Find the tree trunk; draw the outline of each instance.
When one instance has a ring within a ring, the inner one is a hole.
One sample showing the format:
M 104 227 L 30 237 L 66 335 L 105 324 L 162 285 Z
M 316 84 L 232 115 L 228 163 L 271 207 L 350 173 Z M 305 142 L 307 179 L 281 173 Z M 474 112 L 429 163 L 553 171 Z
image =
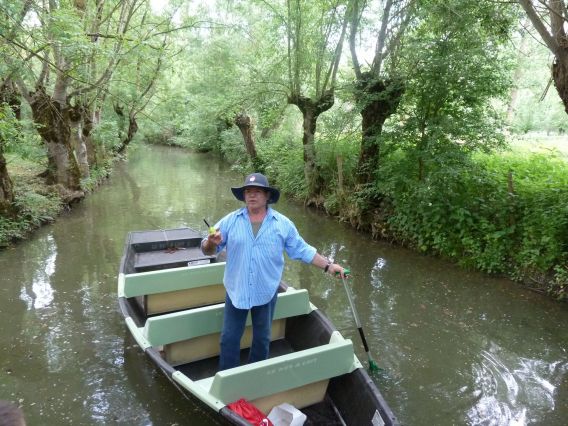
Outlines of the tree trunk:
M 531 21 L 534 27 L 541 37 L 543 42 L 554 55 L 554 62 L 552 68 L 552 76 L 559 96 L 565 107 L 565 112 L 568 113 L 568 50 L 566 42 L 567 36 L 565 26 L 568 15 L 568 10 L 564 2 L 559 0 L 553 0 L 546 2 L 534 2 L 530 0 L 517 0 L 525 11 L 529 20 Z
M 513 123 L 519 92 L 518 83 L 522 80 L 523 68 L 521 65 L 524 58 L 528 52 L 527 45 L 529 38 L 527 31 L 523 31 L 517 53 L 517 65 L 513 77 L 513 85 L 510 94 L 506 115 L 506 122 L 509 126 Z M 525 28 L 530 24 L 525 18 L 521 23 L 521 28 Z
M 257 154 L 255 142 L 253 134 L 253 127 L 251 117 L 244 113 L 239 113 L 235 118 L 235 123 L 241 132 L 243 137 L 245 146 L 247 153 L 250 158 L 252 163 L 255 170 L 259 167 L 258 155 Z
M 70 125 L 70 140 L 71 146 L 74 151 L 76 156 L 81 178 L 88 178 L 90 175 L 89 164 L 85 139 L 85 109 L 79 105 L 69 109 Z
M 304 175 L 308 188 L 309 195 L 316 195 L 320 193 L 323 182 L 321 181 L 320 172 L 316 161 L 315 138 L 315 133 L 317 125 L 317 116 L 312 108 L 308 108 L 302 111 L 303 115 L 303 136 L 302 140 L 303 144 Z
M 128 128 L 125 133 L 125 117 L 124 108 L 118 104 L 114 104 L 114 109 L 116 113 L 119 117 L 119 133 L 120 145 L 114 150 L 118 153 L 121 154 L 125 151 L 137 132 L 138 128 L 136 117 L 135 113 L 131 111 L 128 114 Z
M 404 91 L 402 82 L 394 80 L 386 80 L 376 79 L 369 73 L 363 73 L 357 82 L 356 93 L 356 97 L 359 105 L 362 118 L 362 137 L 360 153 L 357 169 L 357 183 L 364 184 L 372 182 L 380 164 L 380 138 L 384 123 L 396 110 Z
M 330 109 L 334 103 L 334 94 L 331 89 L 315 101 L 310 98 L 299 95 L 293 96 L 289 96 L 288 103 L 296 105 L 302 113 L 303 117 L 303 148 L 304 170 L 305 179 L 308 189 L 308 195 L 312 197 L 320 195 L 323 188 L 323 180 L 316 159 L 316 152 L 314 143 L 315 139 L 315 133 L 317 126 L 317 120 L 320 114 Z
M 14 200 L 13 185 L 7 169 L 7 163 L 4 156 L 4 141 L 0 138 L 0 216 L 11 217 L 15 214 L 15 209 L 13 204 Z
M 85 143 L 87 155 L 87 160 L 88 164 L 92 167 L 98 164 L 98 155 L 97 148 L 93 140 L 91 133 L 98 123 L 96 122 L 98 115 L 97 111 L 93 113 L 86 105 L 83 111 L 83 126 L 82 130 L 83 134 L 83 138 Z
M 565 112 L 568 113 L 568 51 L 565 47 L 560 52 L 556 54 L 554 62 L 552 68 L 552 75 L 556 89 L 563 103 L 565 108 Z
M 129 114 L 129 123 L 126 135 L 121 142 L 117 150 L 117 153 L 122 154 L 127 148 L 137 132 L 138 128 L 136 118 L 134 114 Z
M 13 184 L 7 169 L 7 163 L 4 154 L 5 139 L 4 141 L 0 136 L 0 216 L 10 217 L 16 214 L 16 209 L 13 203 L 14 199 Z M 17 119 L 20 119 L 21 102 L 16 88 L 13 83 L 13 82 L 9 81 L 0 88 L 0 105 L 4 102 L 9 105 Z
M 32 95 L 30 104 L 34 120 L 38 125 L 38 131 L 46 146 L 48 159 L 47 182 L 57 185 L 65 202 L 71 202 L 84 196 L 80 183 L 81 174 L 76 152 L 74 151 L 71 140 L 71 117 L 70 108 L 62 104 L 49 96 L 43 87 L 39 87 Z

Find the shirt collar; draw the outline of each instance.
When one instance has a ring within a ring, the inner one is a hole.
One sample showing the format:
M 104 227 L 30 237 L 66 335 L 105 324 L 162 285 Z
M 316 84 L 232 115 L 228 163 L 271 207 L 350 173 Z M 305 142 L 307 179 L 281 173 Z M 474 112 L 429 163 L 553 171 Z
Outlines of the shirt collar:
M 266 217 L 277 219 L 277 217 L 274 213 L 274 210 L 269 206 L 267 209 Z M 246 207 L 242 207 L 237 213 L 237 215 L 241 215 L 247 218 L 249 217 L 247 208 Z

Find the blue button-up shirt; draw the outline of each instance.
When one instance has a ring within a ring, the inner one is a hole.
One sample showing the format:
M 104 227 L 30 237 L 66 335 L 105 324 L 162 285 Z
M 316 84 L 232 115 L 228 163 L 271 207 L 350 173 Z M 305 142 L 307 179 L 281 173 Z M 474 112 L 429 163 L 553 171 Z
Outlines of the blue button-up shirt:
M 284 265 L 284 250 L 291 259 L 300 260 L 306 263 L 311 263 L 316 253 L 316 249 L 305 242 L 298 232 L 292 221 L 270 207 L 255 238 L 247 209 L 244 207 L 229 214 L 220 220 L 214 227 L 221 231 L 222 241 L 217 248 L 217 252 L 227 249 L 227 260 L 224 276 L 224 286 L 234 306 L 240 309 L 249 309 L 254 306 L 264 305 L 270 301 L 276 292 L 282 277 Z

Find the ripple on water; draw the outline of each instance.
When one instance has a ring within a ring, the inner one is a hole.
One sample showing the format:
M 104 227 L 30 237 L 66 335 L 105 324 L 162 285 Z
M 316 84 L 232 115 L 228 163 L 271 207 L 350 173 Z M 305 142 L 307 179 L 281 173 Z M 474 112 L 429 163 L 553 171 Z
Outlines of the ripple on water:
M 519 357 L 515 354 L 508 354 L 494 343 L 489 349 L 482 351 L 479 362 L 472 366 L 474 385 L 472 395 L 474 399 L 473 405 L 467 412 L 468 424 L 475 425 L 506 426 L 526 425 L 541 421 L 544 414 L 555 409 L 555 401 L 554 394 L 556 387 L 553 383 L 564 375 L 568 369 L 568 363 L 559 361 L 550 363 L 542 360 Z M 526 416 L 530 411 L 530 419 Z

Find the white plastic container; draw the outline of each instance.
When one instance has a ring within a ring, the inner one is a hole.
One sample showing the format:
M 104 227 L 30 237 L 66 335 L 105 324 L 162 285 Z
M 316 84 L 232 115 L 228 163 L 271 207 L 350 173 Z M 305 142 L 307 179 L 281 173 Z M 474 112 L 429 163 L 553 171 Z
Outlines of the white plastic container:
M 307 416 L 299 410 L 293 406 L 287 403 L 283 403 L 273 408 L 268 415 L 268 419 L 272 422 L 274 426 L 302 426 L 307 418 Z

